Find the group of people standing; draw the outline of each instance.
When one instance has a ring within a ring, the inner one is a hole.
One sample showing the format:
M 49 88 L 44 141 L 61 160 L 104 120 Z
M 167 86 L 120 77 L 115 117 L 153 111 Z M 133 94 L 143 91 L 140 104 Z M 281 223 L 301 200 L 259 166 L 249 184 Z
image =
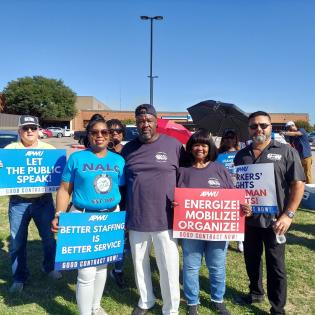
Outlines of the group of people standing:
M 180 302 L 179 259 L 178 245 L 172 234 L 173 214 L 178 204 L 174 200 L 174 187 L 199 188 L 215 188 L 226 189 L 235 187 L 230 172 L 221 164 L 216 162 L 218 151 L 209 133 L 204 130 L 197 131 L 190 138 L 185 149 L 176 139 L 157 133 L 157 114 L 153 105 L 143 104 L 136 108 L 135 116 L 139 137 L 121 147 L 122 127 L 117 120 L 112 124 L 99 115 L 94 115 L 87 126 L 86 150 L 73 153 L 68 160 L 57 195 L 55 217 L 51 218 L 53 232 L 58 231 L 58 219 L 61 212 L 66 212 L 72 195 L 71 212 L 105 212 L 127 210 L 127 226 L 134 269 L 135 281 L 140 296 L 137 304 L 133 310 L 131 315 L 144 315 L 154 306 L 156 299 L 151 279 L 150 254 L 153 245 L 160 276 L 160 285 L 163 304 L 162 311 L 163 315 L 177 315 Z M 267 113 L 259 111 L 249 115 L 248 130 L 253 143 L 237 152 L 234 161 L 235 165 L 270 163 L 274 164 L 278 211 L 275 215 L 252 214 L 251 206 L 247 204 L 242 205 L 241 209 L 246 217 L 246 224 L 244 248 L 245 264 L 250 283 L 249 294 L 243 297 L 243 303 L 255 303 L 264 301 L 264 290 L 262 284 L 262 253 L 265 246 L 267 270 L 267 294 L 271 305 L 270 314 L 275 315 L 285 314 L 284 308 L 286 300 L 286 275 L 284 257 L 285 244 L 277 244 L 275 233 L 284 234 L 289 227 L 303 195 L 305 178 L 300 160 L 296 150 L 289 146 L 271 140 L 272 127 L 270 117 Z M 227 242 L 183 239 L 183 288 L 188 307 L 186 312 L 190 315 L 197 315 L 199 302 L 199 271 L 204 255 L 209 273 L 210 294 L 213 308 L 218 314 L 226 315 L 230 314 L 224 303 Z M 107 265 L 78 269 L 76 293 L 77 302 L 81 315 L 102 315 L 107 314 L 100 304 L 107 276 Z M 122 272 L 122 266 L 115 267 L 114 276 Z M 89 163 L 95 166 L 93 171 L 86 168 L 84 163 Z M 18 261 L 11 250 L 12 266 Z M 27 133 L 33 133 L 32 125 L 27 125 Z M 15 283 L 23 283 L 24 279 L 14 279 Z M 12 245 L 16 235 L 11 232 Z M 22 142 L 25 148 L 31 148 L 26 143 Z M 52 271 L 47 267 L 46 272 Z

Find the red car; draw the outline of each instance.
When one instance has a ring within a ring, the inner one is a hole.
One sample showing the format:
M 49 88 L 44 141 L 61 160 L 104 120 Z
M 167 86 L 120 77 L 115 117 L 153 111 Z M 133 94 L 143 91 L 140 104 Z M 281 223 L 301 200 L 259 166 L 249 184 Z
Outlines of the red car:
M 39 134 L 40 138 L 45 138 L 43 139 L 48 138 L 49 138 L 53 136 L 53 133 L 50 131 L 49 130 L 40 128 L 39 130 Z

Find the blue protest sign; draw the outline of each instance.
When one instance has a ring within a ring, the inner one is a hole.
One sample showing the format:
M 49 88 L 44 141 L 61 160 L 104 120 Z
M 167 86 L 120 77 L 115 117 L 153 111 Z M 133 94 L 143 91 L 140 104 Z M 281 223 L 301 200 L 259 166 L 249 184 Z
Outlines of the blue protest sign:
M 221 163 L 222 164 L 228 169 L 230 173 L 234 173 L 234 159 L 237 152 L 238 151 L 231 151 L 233 152 L 221 153 L 219 154 L 217 158 L 217 162 Z
M 6 195 L 44 193 L 56 191 L 60 185 L 62 173 L 66 163 L 66 150 L 60 149 L 56 150 L 48 149 L 33 149 L 27 150 L 23 149 L 0 149 L 0 159 L 3 165 L 0 169 L 0 195 Z
M 275 185 L 274 168 L 274 163 L 260 163 L 256 164 L 235 166 L 237 183 L 236 186 L 238 188 L 245 189 L 246 193 L 246 201 L 251 204 L 252 208 L 254 214 L 276 214 L 278 211 L 276 189 Z
M 121 260 L 123 256 L 124 244 L 125 210 L 118 212 L 72 213 L 61 213 L 59 219 L 59 226 L 55 264 L 55 270 L 64 270 L 77 269 L 110 263 Z

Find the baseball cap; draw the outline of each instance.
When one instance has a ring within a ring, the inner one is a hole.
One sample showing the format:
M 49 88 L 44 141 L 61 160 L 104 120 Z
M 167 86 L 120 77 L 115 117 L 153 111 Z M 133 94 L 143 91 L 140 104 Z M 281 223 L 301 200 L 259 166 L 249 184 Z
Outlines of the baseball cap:
M 285 126 L 286 127 L 293 126 L 296 124 L 292 121 L 288 121 Z
M 137 107 L 135 111 L 135 115 L 136 117 L 143 114 L 149 114 L 154 116 L 157 117 L 157 114 L 155 109 L 153 105 L 149 104 L 142 104 Z
M 39 126 L 38 118 L 34 116 L 27 115 L 23 115 L 19 117 L 19 121 L 18 125 L 19 127 L 27 125 L 34 125 Z

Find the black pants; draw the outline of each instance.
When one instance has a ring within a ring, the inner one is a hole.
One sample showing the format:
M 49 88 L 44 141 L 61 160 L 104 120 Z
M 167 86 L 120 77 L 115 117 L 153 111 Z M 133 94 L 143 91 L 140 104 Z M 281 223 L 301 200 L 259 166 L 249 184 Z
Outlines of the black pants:
M 247 273 L 250 281 L 249 289 L 251 294 L 259 295 L 263 295 L 264 291 L 262 281 L 262 276 L 263 269 L 262 262 L 263 244 L 265 248 L 265 255 L 267 271 L 267 288 L 268 298 L 271 305 L 272 306 L 270 312 L 274 315 L 280 315 L 285 314 L 284 307 L 286 303 L 287 287 L 285 264 L 285 244 L 277 244 L 274 232 L 272 228 L 264 228 L 249 226 L 247 224 L 245 232 L 244 255 Z

